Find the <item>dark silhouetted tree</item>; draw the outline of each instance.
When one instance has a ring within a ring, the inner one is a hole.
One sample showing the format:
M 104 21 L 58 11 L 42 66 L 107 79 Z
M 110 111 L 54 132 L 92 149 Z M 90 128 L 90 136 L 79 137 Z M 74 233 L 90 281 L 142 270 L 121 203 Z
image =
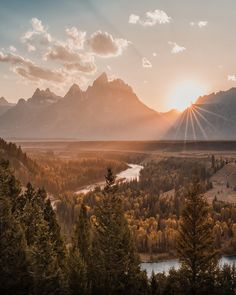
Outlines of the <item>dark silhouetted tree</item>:
M 209 289 L 214 285 L 214 273 L 217 267 L 218 258 L 218 254 L 214 247 L 213 226 L 209 211 L 209 207 L 203 196 L 199 194 L 200 188 L 199 184 L 195 182 L 189 189 L 185 202 L 185 206 L 182 212 L 181 220 L 179 226 L 179 231 L 177 249 L 181 262 L 182 274 L 186 279 L 188 291 L 186 290 L 187 294 L 208 294 Z

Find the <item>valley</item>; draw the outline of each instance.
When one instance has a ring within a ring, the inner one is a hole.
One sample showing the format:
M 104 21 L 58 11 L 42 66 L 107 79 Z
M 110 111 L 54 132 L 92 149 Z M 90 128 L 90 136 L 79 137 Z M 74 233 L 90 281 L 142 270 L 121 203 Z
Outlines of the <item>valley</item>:
M 236 167 L 235 163 L 236 157 L 234 150 L 235 142 L 221 141 L 208 142 L 154 141 L 122 141 L 78 142 L 70 140 L 62 141 L 46 141 L 42 140 L 32 141 L 16 141 L 26 153 L 39 164 L 48 168 L 44 170 L 45 176 L 40 179 L 31 177 L 31 181 L 36 184 L 44 185 L 50 194 L 61 226 L 66 239 L 70 242 L 71 230 L 76 220 L 76 213 L 82 201 L 87 204 L 88 214 L 92 218 L 97 201 L 100 197 L 104 183 L 104 176 L 109 165 L 117 175 L 117 183 L 119 183 L 119 192 L 123 197 L 124 207 L 129 224 L 135 238 L 136 245 L 142 261 L 153 261 L 176 257 L 175 248 L 175 238 L 180 215 L 189 183 L 195 177 L 199 178 L 202 186 L 202 190 L 210 205 L 214 207 L 215 212 L 213 216 L 215 223 L 214 231 L 216 240 L 223 254 L 234 254 L 236 251 L 233 245 L 236 234 L 231 234 L 236 222 L 235 193 L 234 188 Z M 44 182 L 48 174 L 50 179 L 50 183 Z M 224 229 L 225 235 L 220 234 Z

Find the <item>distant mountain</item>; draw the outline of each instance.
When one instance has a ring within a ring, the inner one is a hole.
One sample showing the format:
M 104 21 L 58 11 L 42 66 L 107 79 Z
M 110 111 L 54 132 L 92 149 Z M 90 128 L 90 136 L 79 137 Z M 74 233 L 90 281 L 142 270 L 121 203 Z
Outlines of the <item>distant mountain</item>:
M 83 140 L 116 140 L 128 139 L 126 140 L 143 139 L 157 139 L 161 137 L 176 119 L 178 115 L 176 112 L 166 114 L 157 112 L 149 108 L 138 99 L 132 88 L 119 79 L 109 81 L 106 74 L 102 73 L 86 91 L 82 91 L 78 85 L 74 84 L 69 90 L 64 97 L 58 97 L 48 89 L 44 91 L 37 89 L 32 97 L 26 101 L 21 99 L 16 106 L 0 116 L 0 136 L 4 137 L 33 138 L 73 138 Z
M 165 138 L 172 139 L 182 139 L 191 140 L 196 139 L 200 140 L 204 139 L 217 140 L 223 140 L 236 139 L 236 88 L 233 88 L 227 91 L 221 91 L 217 93 L 212 93 L 212 94 L 199 97 L 195 104 L 194 104 L 189 108 L 184 111 L 176 123 L 166 134 Z
M 27 103 L 34 104 L 32 105 L 42 106 L 49 105 L 58 101 L 61 97 L 57 95 L 50 91 L 50 89 L 48 88 L 45 90 L 41 90 L 38 88 L 37 88 L 32 97 L 27 100 Z
M 15 105 L 10 103 L 3 97 L 0 97 L 0 116 L 3 114 L 12 107 Z

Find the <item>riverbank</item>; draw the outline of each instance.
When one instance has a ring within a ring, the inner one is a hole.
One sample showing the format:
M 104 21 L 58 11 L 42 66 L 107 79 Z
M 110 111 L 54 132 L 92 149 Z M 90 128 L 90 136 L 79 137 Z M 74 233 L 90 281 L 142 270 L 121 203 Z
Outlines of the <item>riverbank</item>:
M 146 271 L 149 278 L 150 276 L 151 278 L 152 273 L 163 273 L 163 272 L 167 273 L 173 268 L 177 270 L 180 268 L 180 263 L 178 259 L 173 259 L 169 260 L 156 262 L 145 262 L 141 263 L 141 269 Z M 219 261 L 220 268 L 221 267 L 223 267 L 223 265 L 227 264 L 231 266 L 236 266 L 236 256 L 222 256 Z
M 128 182 L 134 180 L 134 179 L 139 180 L 140 171 L 144 168 L 143 167 L 142 165 L 134 164 L 127 163 L 127 168 L 116 175 L 116 181 L 117 183 L 124 182 Z M 79 194 L 85 194 L 94 190 L 98 187 L 99 187 L 102 189 L 105 185 L 105 181 L 101 181 L 93 184 L 91 184 L 77 191 L 76 192 L 77 196 Z

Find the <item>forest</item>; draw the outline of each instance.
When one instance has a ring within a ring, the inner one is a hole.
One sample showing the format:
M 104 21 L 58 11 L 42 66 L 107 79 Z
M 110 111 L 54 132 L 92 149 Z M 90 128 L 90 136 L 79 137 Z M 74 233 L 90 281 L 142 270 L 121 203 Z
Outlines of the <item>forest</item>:
M 76 175 L 77 171 L 89 177 L 89 171 L 93 171 L 93 164 L 97 163 L 106 183 L 103 189 L 99 188 L 85 195 L 76 195 L 61 186 L 60 193 L 53 193 L 60 199 L 55 209 L 52 205 L 50 199 L 52 191 L 47 191 L 43 183 L 44 177 L 51 175 L 46 173 L 39 181 L 24 183 L 29 179 L 33 179 L 46 163 L 29 157 L 16 145 L 1 141 L 0 186 L 0 242 L 0 290 L 1 294 L 115 294 L 161 294 L 235 294 L 236 284 L 236 269 L 227 265 L 219 267 L 219 259 L 222 254 L 234 254 L 236 250 L 236 209 L 234 205 L 217 200 L 217 195 L 212 205 L 207 202 L 202 194 L 213 186 L 209 178 L 232 159 L 216 158 L 213 154 L 203 159 L 171 157 L 143 162 L 139 180 L 121 183 L 116 183 L 116 172 L 126 167 L 125 162 L 117 159 L 101 160 L 81 160 L 87 168 L 82 170 L 75 164 L 62 169 L 62 161 L 57 164 L 52 157 L 52 163 L 47 161 L 53 175 L 60 175 L 59 181 L 67 176 Z M 172 269 L 169 273 L 154 274 L 150 277 L 140 268 L 141 258 L 145 255 L 151 260 L 163 258 L 177 257 L 182 265 L 179 270 Z M 104 167 L 109 163 L 111 168 Z M 111 164 L 116 164 L 116 170 Z M 101 180 L 101 175 L 97 176 Z

